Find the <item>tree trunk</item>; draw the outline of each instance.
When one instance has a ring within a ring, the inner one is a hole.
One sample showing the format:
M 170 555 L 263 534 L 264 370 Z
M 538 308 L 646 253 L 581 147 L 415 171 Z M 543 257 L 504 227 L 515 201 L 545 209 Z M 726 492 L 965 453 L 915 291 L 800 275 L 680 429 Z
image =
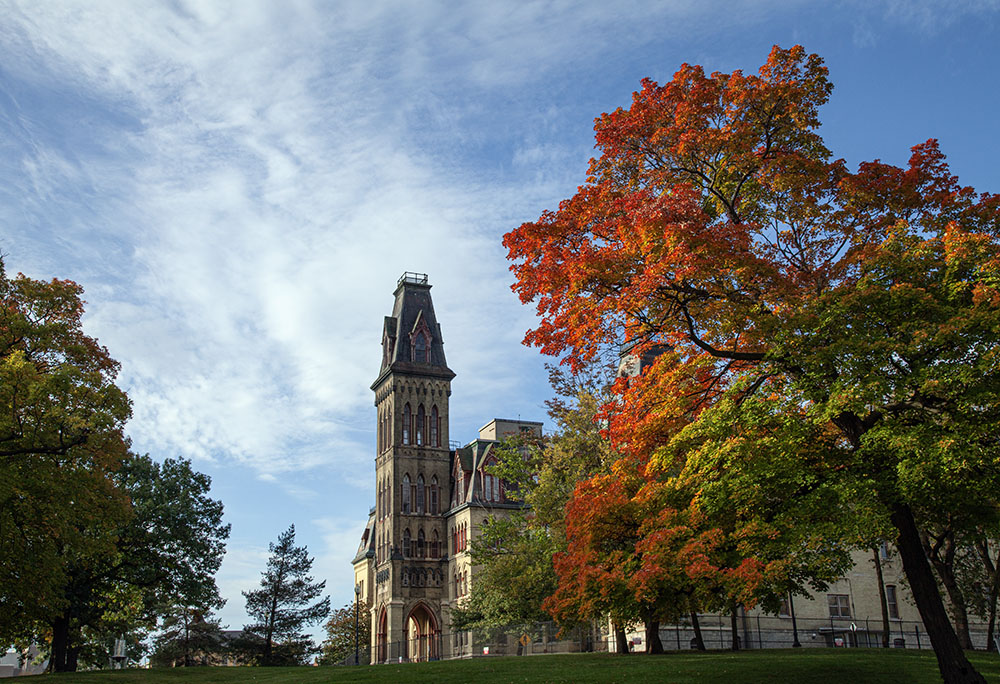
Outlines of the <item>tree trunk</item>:
M 962 648 L 968 650 L 973 648 L 971 637 L 969 632 L 966 602 L 955 576 L 954 567 L 954 562 L 956 550 L 954 531 L 945 529 L 940 536 L 935 538 L 933 544 L 930 536 L 925 533 L 920 536 L 926 553 L 936 573 L 948 595 L 956 633 L 957 637 Z
M 731 611 L 731 650 L 736 651 L 740 650 L 740 639 L 738 631 L 738 614 L 737 616 L 738 609 L 736 605 L 733 605 Z
M 890 627 L 887 600 L 879 547 L 873 548 L 873 557 L 876 571 L 880 600 L 882 620 L 882 635 L 881 640 L 883 648 L 889 648 L 890 634 Z
M 692 624 L 695 636 L 695 646 L 698 651 L 707 651 L 701 630 L 698 616 L 696 611 L 691 611 L 691 616 Z
M 69 643 L 69 618 L 64 615 L 60 615 L 51 623 L 52 631 L 51 653 L 50 657 L 49 670 L 52 672 L 63 672 L 72 671 L 67 669 L 67 654 Z
M 932 570 L 925 554 L 911 509 L 905 504 L 894 502 L 890 504 L 891 520 L 898 533 L 897 545 L 912 594 L 930 640 L 937 659 L 940 673 L 945 684 L 986 684 L 986 680 L 976 671 L 966 658 L 946 612 Z
M 646 644 L 646 654 L 661 654 L 665 652 L 659 634 L 659 628 L 660 624 L 659 620 L 649 620 L 645 622 Z
M 994 640 L 997 612 L 997 603 L 1000 592 L 1000 549 L 998 549 L 996 563 L 990 558 L 990 541 L 984 536 L 975 540 L 974 545 L 986 570 L 987 577 L 990 581 L 990 591 L 988 603 L 988 625 L 986 651 L 992 652 L 997 650 L 997 645 Z
M 997 561 L 992 564 L 992 570 L 993 580 L 989 602 L 989 617 L 987 639 L 987 651 L 997 651 L 997 645 L 995 639 L 995 628 L 996 624 L 998 596 L 1000 596 L 1000 550 L 998 550 Z M 989 562 L 988 545 L 984 545 L 984 552 L 986 561 Z
M 616 652 L 619 654 L 628 654 L 629 652 L 628 644 L 624 628 L 621 624 L 615 623 L 613 625 L 615 635 L 616 647 Z

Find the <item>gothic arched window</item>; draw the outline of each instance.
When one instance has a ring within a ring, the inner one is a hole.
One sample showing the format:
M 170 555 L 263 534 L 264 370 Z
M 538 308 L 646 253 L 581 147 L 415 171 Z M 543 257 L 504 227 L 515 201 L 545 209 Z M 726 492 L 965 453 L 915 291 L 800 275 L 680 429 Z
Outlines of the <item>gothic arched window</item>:
M 418 407 L 416 418 L 416 426 L 415 430 L 416 438 L 416 444 L 420 446 L 424 445 L 425 412 L 424 407 L 421 403 Z
M 411 537 L 410 532 L 408 528 L 403 530 L 402 541 L 402 555 L 409 558 L 411 549 Z
M 428 340 L 424 334 L 421 332 L 416 334 L 414 340 L 414 362 L 424 363 L 428 362 Z
M 440 558 L 440 543 L 439 536 L 437 530 L 432 531 L 432 538 L 430 546 L 430 552 L 429 554 L 431 558 L 436 559 Z
M 416 555 L 419 559 L 425 557 L 426 553 L 426 546 L 425 535 L 423 529 L 420 529 L 418 532 Z
M 409 514 L 411 501 L 410 496 L 410 488 L 411 490 L 410 480 L 408 474 L 404 474 L 401 487 L 402 500 L 401 498 L 402 506 L 402 514 Z
M 439 513 L 439 489 L 438 482 L 436 475 L 432 477 L 429 492 L 429 505 L 430 513 L 435 515 Z
M 402 431 L 403 440 L 402 441 L 404 445 L 410 444 L 411 415 L 411 411 L 409 403 L 405 403 L 403 410 Z
M 433 447 L 440 447 L 440 420 L 437 406 L 433 405 L 430 414 L 429 439 L 429 445 Z
M 422 515 L 425 511 L 425 489 L 423 475 L 418 475 L 416 486 L 416 501 L 415 512 Z

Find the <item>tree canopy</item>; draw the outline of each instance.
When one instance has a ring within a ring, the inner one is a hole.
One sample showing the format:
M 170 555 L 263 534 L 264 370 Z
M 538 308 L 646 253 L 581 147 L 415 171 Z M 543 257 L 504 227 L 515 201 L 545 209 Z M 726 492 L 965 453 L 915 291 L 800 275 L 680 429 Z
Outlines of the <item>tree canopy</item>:
M 736 410 L 744 422 L 754 414 L 746 403 L 772 400 L 771 430 L 744 429 L 745 454 L 791 462 L 807 490 L 814 485 L 838 490 L 843 501 L 856 494 L 872 516 L 891 523 L 909 582 L 946 682 L 982 682 L 960 650 L 920 543 L 918 528 L 946 502 L 974 497 L 995 508 L 1000 484 L 991 426 L 997 422 L 1000 350 L 1000 197 L 958 185 L 934 139 L 915 146 L 907 167 L 868 161 L 852 172 L 829 152 L 819 134 L 819 110 L 833 91 L 821 59 L 798 47 L 774 49 L 758 73 L 705 73 L 700 66 L 683 65 L 664 86 L 645 79 L 630 106 L 598 117 L 595 128 L 598 153 L 575 196 L 504 236 L 521 301 L 536 303 L 540 321 L 524 340 L 578 368 L 625 344 L 639 354 L 656 346 L 667 350 L 639 380 L 619 383 L 605 414 L 613 444 L 635 460 L 644 478 L 654 480 L 677 474 L 695 484 L 725 481 L 730 436 L 705 430 Z M 825 435 L 826 450 L 789 451 L 802 429 Z M 769 472 L 750 464 L 733 475 L 765 483 Z M 763 499 L 753 503 L 759 522 L 780 506 Z M 697 459 L 687 459 L 686 447 L 696 447 Z
M 0 260 L 0 497 L 0 557 L 6 559 L 0 566 L 0 643 L 31 639 L 37 624 L 45 622 L 66 606 L 67 556 L 86 559 L 113 554 L 116 526 L 128 513 L 127 498 L 115 488 L 110 476 L 127 456 L 127 443 L 122 430 L 132 411 L 126 394 L 113 383 L 119 367 L 105 348 L 82 331 L 82 288 L 68 280 L 37 281 L 23 276 L 7 277 Z M 102 519 L 107 525 L 93 524 Z

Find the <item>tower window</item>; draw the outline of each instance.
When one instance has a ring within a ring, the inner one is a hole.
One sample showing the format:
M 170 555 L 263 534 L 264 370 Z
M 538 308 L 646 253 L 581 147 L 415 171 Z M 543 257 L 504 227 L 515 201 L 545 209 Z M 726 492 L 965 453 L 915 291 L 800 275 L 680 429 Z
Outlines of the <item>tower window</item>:
M 418 515 L 424 513 L 425 507 L 425 493 L 424 480 L 422 475 L 418 475 L 416 487 L 416 507 L 415 511 Z
M 440 447 L 439 428 L 439 416 L 437 406 L 433 405 L 431 410 L 430 421 L 430 434 L 429 445 L 433 447 Z
M 403 419 L 402 421 L 403 445 L 410 445 L 411 411 L 409 403 L 405 403 L 403 410 Z
M 416 418 L 416 427 L 415 431 L 416 435 L 416 443 L 419 447 L 424 445 L 425 412 L 424 407 L 421 403 L 418 407 Z
M 430 513 L 435 515 L 439 513 L 439 491 L 438 482 L 436 476 L 432 476 L 430 488 L 430 500 L 429 505 Z
M 423 335 L 417 335 L 414 348 L 414 360 L 417 362 L 426 362 L 426 341 Z
M 408 528 L 403 530 L 402 541 L 402 555 L 409 558 L 411 549 L 411 537 L 410 532 Z
M 402 506 L 402 514 L 410 514 L 411 498 L 410 499 L 411 491 L 410 493 L 411 486 L 408 474 L 405 474 L 402 481 L 401 489 L 402 499 L 401 498 Z
M 423 529 L 418 530 L 418 536 L 416 556 L 419 558 L 425 557 L 425 537 Z

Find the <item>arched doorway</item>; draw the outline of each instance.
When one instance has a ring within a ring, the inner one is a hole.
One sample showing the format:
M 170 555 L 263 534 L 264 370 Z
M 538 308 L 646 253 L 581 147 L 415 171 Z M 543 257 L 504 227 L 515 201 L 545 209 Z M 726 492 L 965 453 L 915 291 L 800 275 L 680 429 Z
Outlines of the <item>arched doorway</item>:
M 438 644 L 439 630 L 437 621 L 432 613 L 425 604 L 419 603 L 411 612 L 406 621 L 406 634 L 407 656 L 410 661 L 419 661 L 434 660 L 438 658 Z
M 376 654 L 376 663 L 385 663 L 388 657 L 387 648 L 387 610 L 383 607 L 380 611 L 377 625 Z

